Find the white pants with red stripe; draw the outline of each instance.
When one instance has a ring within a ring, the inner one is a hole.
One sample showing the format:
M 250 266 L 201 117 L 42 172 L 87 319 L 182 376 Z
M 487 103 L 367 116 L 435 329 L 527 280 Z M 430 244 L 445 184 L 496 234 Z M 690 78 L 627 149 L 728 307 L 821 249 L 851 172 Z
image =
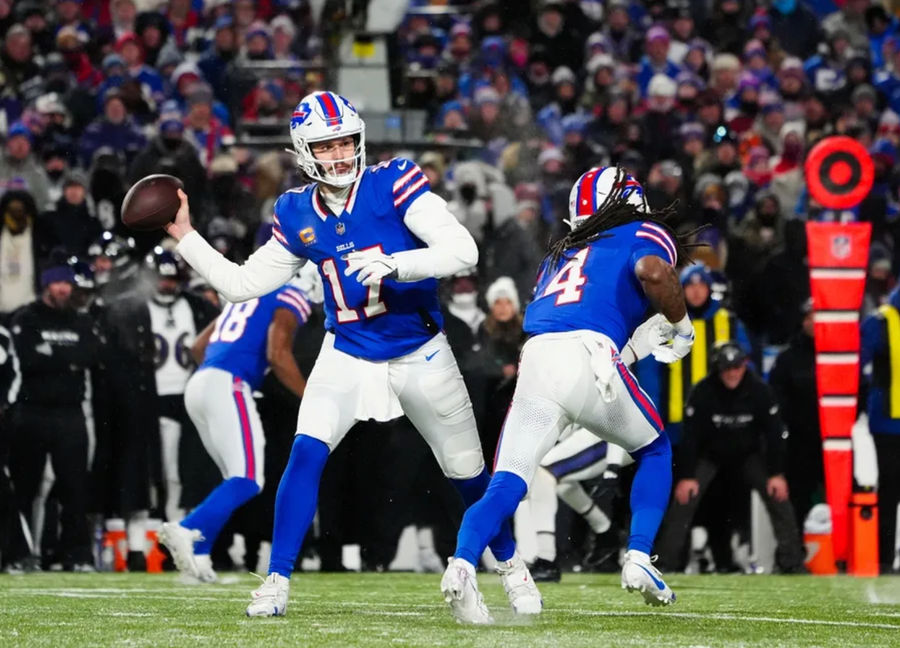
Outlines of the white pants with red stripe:
M 216 368 L 204 368 L 194 373 L 188 381 L 185 391 L 185 403 L 187 411 L 198 431 L 204 446 L 226 479 L 236 477 L 252 479 L 262 488 L 264 484 L 264 454 L 265 440 L 262 424 L 256 409 L 250 386 L 240 378 L 226 371 Z
M 582 426 L 598 437 L 619 446 L 630 453 L 652 443 L 661 433 L 662 423 L 651 399 L 641 390 L 634 377 L 619 359 L 616 347 L 608 337 L 590 331 L 576 331 L 564 333 L 538 335 L 526 342 L 521 355 L 518 380 L 512 403 L 503 427 L 494 471 L 506 471 L 517 474 L 529 485 L 542 460 L 557 442 L 564 428 L 571 424 Z
M 357 421 L 387 421 L 405 414 L 427 442 L 445 475 L 454 479 L 466 479 L 479 475 L 485 466 L 471 403 L 462 377 L 445 335 L 441 332 L 412 353 L 391 360 L 376 362 L 348 355 L 334 347 L 335 336 L 329 332 L 325 337 L 314 367 L 309 375 L 298 415 L 298 433 L 317 438 L 333 450 Z

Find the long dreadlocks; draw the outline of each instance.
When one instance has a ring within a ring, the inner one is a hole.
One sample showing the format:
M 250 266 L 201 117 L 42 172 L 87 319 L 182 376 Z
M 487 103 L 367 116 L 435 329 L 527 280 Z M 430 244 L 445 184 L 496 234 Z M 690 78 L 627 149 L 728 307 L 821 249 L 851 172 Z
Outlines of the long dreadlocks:
M 549 259 L 549 268 L 555 268 L 560 260 L 572 258 L 568 250 L 580 249 L 596 240 L 609 237 L 605 232 L 613 228 L 634 222 L 650 222 L 664 228 L 671 235 L 676 247 L 678 268 L 692 262 L 689 249 L 705 245 L 700 243 L 689 243 L 690 239 L 705 227 L 698 228 L 681 235 L 676 234 L 665 221 L 675 213 L 676 201 L 661 210 L 643 211 L 639 206 L 628 202 L 629 191 L 634 189 L 626 185 L 627 174 L 623 168 L 617 166 L 612 189 L 598 209 L 583 222 L 561 239 L 549 245 L 545 260 Z

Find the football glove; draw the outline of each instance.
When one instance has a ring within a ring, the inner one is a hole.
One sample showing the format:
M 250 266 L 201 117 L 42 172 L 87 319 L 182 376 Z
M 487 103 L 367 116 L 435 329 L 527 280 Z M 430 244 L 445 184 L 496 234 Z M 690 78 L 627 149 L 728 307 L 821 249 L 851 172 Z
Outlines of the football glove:
M 662 314 L 656 314 L 637 327 L 620 355 L 623 362 L 628 365 L 641 360 L 651 354 L 655 348 L 663 346 L 667 341 L 671 340 L 674 334 L 674 327 Z
M 669 324 L 672 326 L 670 339 L 665 344 L 659 345 L 653 348 L 652 353 L 657 361 L 669 364 L 681 359 L 685 357 L 691 350 L 694 340 L 694 329 L 687 315 L 682 320 L 674 324 Z
M 397 264 L 394 258 L 378 250 L 370 250 L 368 251 L 352 252 L 341 257 L 349 264 L 344 273 L 348 277 L 357 273 L 357 281 L 366 286 L 378 285 L 384 278 L 397 278 Z

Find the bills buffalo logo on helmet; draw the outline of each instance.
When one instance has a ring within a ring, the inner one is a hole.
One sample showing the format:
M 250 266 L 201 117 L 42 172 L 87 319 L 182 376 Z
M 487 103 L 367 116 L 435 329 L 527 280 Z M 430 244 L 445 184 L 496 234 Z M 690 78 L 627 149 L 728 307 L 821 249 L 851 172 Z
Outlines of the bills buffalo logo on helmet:
M 303 124 L 311 113 L 311 107 L 306 103 L 300 103 L 295 109 L 292 114 L 291 123 L 292 128 Z

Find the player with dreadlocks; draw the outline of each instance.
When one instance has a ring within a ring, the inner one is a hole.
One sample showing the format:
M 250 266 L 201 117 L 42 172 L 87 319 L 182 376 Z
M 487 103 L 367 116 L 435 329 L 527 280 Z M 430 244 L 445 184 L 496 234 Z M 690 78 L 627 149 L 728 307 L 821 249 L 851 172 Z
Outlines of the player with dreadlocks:
M 632 514 L 630 535 L 622 573 L 622 588 L 641 592 L 647 603 L 658 605 L 673 603 L 676 597 L 650 561 L 653 543 L 669 499 L 672 478 L 671 449 L 656 408 L 626 366 L 651 353 L 662 362 L 673 362 L 688 354 L 694 337 L 676 267 L 688 259 L 687 246 L 663 223 L 667 212 L 650 212 L 639 183 L 619 168 L 598 168 L 581 175 L 570 193 L 570 234 L 551 246 L 538 275 L 535 297 L 526 309 L 524 329 L 531 336 L 522 349 L 517 388 L 501 434 L 494 474 L 485 495 L 467 510 L 458 536 L 457 549 L 442 578 L 441 591 L 458 621 L 490 624 L 491 618 L 476 585 L 475 566 L 484 549 L 526 494 L 540 460 L 556 443 L 563 428 L 574 423 L 627 450 L 637 464 L 630 500 Z M 658 313 L 639 327 L 651 311 Z

